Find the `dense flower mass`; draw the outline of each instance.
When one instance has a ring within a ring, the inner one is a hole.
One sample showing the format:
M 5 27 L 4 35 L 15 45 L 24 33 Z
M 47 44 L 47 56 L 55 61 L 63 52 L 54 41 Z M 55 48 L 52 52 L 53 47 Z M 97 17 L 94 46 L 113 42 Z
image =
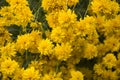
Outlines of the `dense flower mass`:
M 6 2 L 8 2 L 10 6 L 1 7 L 3 8 L 0 10 L 0 15 L 3 17 L 1 17 L 5 26 L 9 26 L 15 24 L 19 26 L 21 26 L 26 27 L 29 22 L 31 22 L 32 19 L 33 21 L 33 17 L 32 12 L 31 12 L 29 7 L 28 6 L 28 2 L 25 0 L 6 0 Z
M 0 3 L 0 80 L 120 80 L 120 0 L 1 0 Z

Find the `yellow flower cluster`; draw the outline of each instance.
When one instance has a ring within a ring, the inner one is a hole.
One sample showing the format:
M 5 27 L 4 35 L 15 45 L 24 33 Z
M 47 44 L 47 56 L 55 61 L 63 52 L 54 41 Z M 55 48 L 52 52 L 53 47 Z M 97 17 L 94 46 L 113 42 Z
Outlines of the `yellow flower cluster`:
M 27 34 L 21 35 L 18 36 L 16 43 L 16 47 L 17 51 L 21 52 L 22 54 L 25 50 L 29 50 L 29 51 L 34 53 L 38 52 L 38 49 L 37 49 L 39 41 L 41 41 L 41 32 L 37 31 L 35 31 L 33 30 L 32 32 Z
M 3 27 L 3 25 L 1 25 L 0 28 L 0 47 L 4 46 L 5 44 L 5 42 L 11 42 L 11 35 L 13 35 L 9 33 L 8 30 Z
M 108 14 L 113 15 L 117 13 L 118 13 L 118 12 L 120 8 L 119 9 L 119 4 L 117 3 L 113 0 L 112 1 L 110 0 L 92 0 L 94 1 L 90 4 L 93 5 L 91 7 L 94 13 L 101 14 L 101 15 Z M 105 3 L 105 4 L 104 5 L 104 3 Z M 107 6 L 106 7 L 106 5 L 107 5 Z
M 83 76 L 84 77 L 82 73 L 79 71 L 72 70 L 70 71 L 71 73 L 72 78 L 69 79 L 71 80 L 83 80 Z
M 40 76 L 39 71 L 34 69 L 34 67 L 31 67 L 23 71 L 22 78 L 22 80 L 40 80 Z
M 113 55 L 115 54 L 109 53 L 104 57 L 103 56 L 102 62 L 95 65 L 94 64 L 95 76 L 94 78 L 96 78 L 94 79 L 98 78 L 99 75 L 99 79 L 103 79 L 104 80 L 108 79 L 113 80 L 118 80 L 119 76 L 118 78 L 119 73 L 119 69 L 117 67 L 117 62 L 118 64 L 117 58 Z
M 58 1 L 54 0 L 43 0 L 42 3 L 42 5 L 43 9 L 47 11 L 48 12 L 57 11 L 62 10 L 66 10 L 68 5 L 69 6 L 71 6 L 69 7 L 74 6 L 80 1 L 78 0 L 56 0 Z
M 40 41 L 38 48 L 38 49 L 42 56 L 43 55 L 47 55 L 52 54 L 53 50 L 53 46 L 52 42 L 48 39 Z
M 76 6 L 76 5 L 84 2 L 84 0 L 39 0 L 41 4 L 38 8 L 38 13 L 43 10 L 43 13 L 39 14 L 42 15 L 44 12 L 44 20 L 34 19 L 36 17 L 34 7 L 32 11 L 30 8 L 28 0 L 5 0 L 9 5 L 0 7 L 0 80 L 58 80 L 114 80 L 119 80 L 120 68 L 120 8 L 119 3 L 115 0 L 90 0 L 88 7 L 83 18 L 79 19 L 79 15 L 75 9 L 80 6 Z M 13 34 L 10 30 L 16 27 L 13 26 L 20 27 L 19 33 Z M 12 38 L 15 37 L 15 39 Z
M 5 46 L 2 46 L 0 49 L 1 57 L 12 57 L 13 55 L 13 58 L 16 54 L 16 51 L 15 44 L 11 43 L 9 43 Z
M 33 15 L 29 7 L 28 6 L 28 2 L 25 0 L 11 0 L 13 1 L 9 0 L 6 0 L 6 3 L 7 1 L 10 6 L 1 7 L 3 8 L 0 10 L 0 15 L 3 17 L 0 17 L 2 19 L 2 23 L 6 26 L 15 25 L 13 24 L 20 26 L 26 27 L 29 22 L 31 22 L 32 19 L 33 21 Z
M 3 60 L 0 64 L 0 71 L 1 71 L 3 75 L 3 79 L 6 80 L 4 78 L 10 77 L 14 77 L 13 76 L 15 72 L 19 67 L 18 63 L 14 60 L 11 60 L 10 58 L 8 59 Z
M 54 49 L 54 53 L 55 55 L 58 59 L 59 60 L 67 60 L 71 55 L 72 50 L 71 45 L 68 44 L 68 43 L 64 44 L 64 43 L 60 45 L 58 43 Z

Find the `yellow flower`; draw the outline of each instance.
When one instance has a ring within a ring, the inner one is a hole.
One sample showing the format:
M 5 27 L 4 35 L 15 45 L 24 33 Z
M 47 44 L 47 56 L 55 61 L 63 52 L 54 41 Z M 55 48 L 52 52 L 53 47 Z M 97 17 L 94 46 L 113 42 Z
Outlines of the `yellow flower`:
M 14 74 L 14 73 L 18 68 L 19 66 L 17 62 L 13 60 L 12 61 L 9 57 L 9 59 L 4 60 L 6 61 L 1 62 L 0 69 L 1 72 L 5 75 L 10 75 Z
M 33 67 L 31 67 L 23 71 L 23 74 L 21 74 L 22 76 L 22 80 L 40 80 L 40 75 L 38 70 L 34 70 L 36 69 Z
M 97 51 L 97 47 L 95 45 L 91 44 L 88 43 L 85 48 L 84 54 L 84 58 L 91 59 L 95 57 L 96 57 L 98 52 Z
M 12 33 L 11 35 L 7 30 L 8 29 L 4 29 L 6 28 L 0 26 L 0 46 L 4 46 L 5 44 L 5 42 L 11 42 L 12 39 L 11 38 Z
M 64 41 L 65 37 L 66 33 L 65 35 L 65 30 L 60 28 L 61 27 L 56 27 L 55 29 L 54 27 L 51 33 L 50 38 L 55 42 L 60 43 Z
M 22 80 L 22 75 L 20 74 L 23 74 L 24 69 L 23 68 L 21 69 L 20 67 L 19 69 L 15 71 L 14 75 L 13 80 Z
M 9 7 L 5 6 L 1 8 L 0 11 L 1 16 L 4 16 L 5 17 L 9 15 L 9 16 L 12 15 L 13 15 L 12 12 L 12 7 Z
M 11 5 L 15 5 L 13 6 L 18 5 L 22 5 L 20 4 L 24 5 L 28 5 L 28 4 L 27 0 L 6 0 L 6 2 L 7 2 Z
M 7 57 L 15 56 L 16 52 L 15 45 L 14 43 L 9 43 L 5 46 L 0 48 L 0 52 L 2 56 Z
M 49 12 L 63 10 L 61 9 L 65 10 L 67 8 L 66 1 L 67 0 L 56 0 L 58 1 L 54 0 L 43 0 L 42 2 L 42 6 L 44 10 Z
M 30 34 L 30 35 L 32 39 L 30 41 L 31 44 L 29 45 L 31 45 L 29 49 L 30 52 L 34 53 L 38 53 L 39 52 L 38 49 L 39 41 L 43 40 L 42 39 L 42 32 L 36 30 L 36 31 L 33 30 Z
M 33 20 L 33 16 L 32 12 L 28 6 L 28 4 L 27 0 L 7 0 L 7 2 L 11 5 L 9 6 L 5 7 L 7 6 L 3 7 L 0 11 L 0 15 L 1 14 L 3 19 L 6 26 L 9 26 L 13 24 L 20 26 L 24 27 L 23 28 L 27 26 L 27 24 Z
M 34 28 L 32 29 L 39 28 L 41 29 L 42 23 L 38 22 L 31 22 L 30 25 L 30 27 Z
M 68 0 L 67 4 L 68 2 L 68 6 L 71 6 L 69 7 L 74 6 L 79 2 L 79 1 L 80 0 Z
M 38 48 L 39 52 L 43 55 L 50 55 L 52 52 L 53 45 L 51 41 L 48 39 L 44 39 L 46 40 L 42 39 L 44 40 L 40 41 Z
M 58 21 L 60 25 L 66 25 L 66 27 L 70 27 L 67 25 L 70 25 L 76 22 L 76 16 L 77 18 L 76 14 L 69 9 L 66 11 L 63 10 L 59 11 L 58 17 Z
M 28 50 L 30 48 L 32 39 L 33 39 L 31 35 L 30 37 L 30 34 L 25 34 L 20 36 L 19 34 L 16 44 L 16 49 L 21 52 L 23 50 Z
M 58 13 L 60 12 L 52 12 L 46 15 L 46 19 L 50 27 L 54 28 L 58 26 L 59 25 L 58 20 Z
M 64 60 L 64 61 L 68 59 L 71 55 L 70 52 L 71 54 L 72 49 L 70 44 L 68 43 L 62 43 L 61 45 L 57 44 L 57 45 L 54 49 L 54 53 L 58 60 Z
M 119 4 L 117 2 L 109 0 L 93 0 L 92 3 L 91 7 L 94 13 L 107 14 L 116 14 L 119 10 Z M 103 4 L 104 3 L 106 4 Z
M 104 25 L 105 29 L 105 36 L 107 37 L 116 36 L 114 37 L 118 38 L 120 34 L 120 15 L 116 15 L 115 18 L 109 20 L 108 19 Z
M 59 26 L 62 27 L 67 27 L 67 28 L 71 26 L 76 23 L 77 17 L 75 13 L 73 13 L 75 12 L 69 9 L 67 10 L 61 10 L 57 12 L 52 12 L 46 15 L 46 20 L 47 20 L 50 27 L 55 28 Z
M 42 80 L 63 80 L 61 77 L 61 72 L 56 74 L 57 73 L 50 72 L 52 73 L 46 74 L 42 77 Z
M 84 76 L 80 71 L 70 70 L 70 71 L 72 78 L 68 79 L 71 80 L 84 80 Z
M 30 33 L 29 33 L 22 35 L 18 35 L 18 37 L 16 43 L 16 47 L 17 51 L 22 52 L 26 50 L 31 51 L 29 52 L 37 53 L 38 51 L 37 46 L 38 48 L 39 42 L 40 40 L 41 42 L 42 37 L 42 33 L 39 31 L 34 31 L 34 30 Z
M 95 80 L 98 79 L 98 77 L 101 78 L 100 80 L 102 79 L 107 80 L 107 79 L 110 79 L 110 80 L 118 80 L 119 77 L 118 77 L 119 73 L 117 72 L 117 70 L 116 70 L 116 66 L 113 66 L 112 64 L 116 64 L 116 62 L 114 63 L 115 59 L 113 59 L 113 58 L 115 58 L 115 57 L 113 57 L 114 55 L 110 53 L 110 54 L 108 54 L 109 55 L 104 57 L 102 63 L 96 64 L 94 65 L 94 71 L 95 71 L 95 74 L 94 77 L 95 77 Z M 106 60 L 104 59 L 105 57 L 111 57 L 109 59 L 106 59 Z M 115 70 L 113 71 L 113 69 L 115 68 Z M 112 60 L 111 59 L 112 58 Z M 105 61 L 104 61 L 105 60 Z M 113 61 L 112 60 L 113 60 Z M 109 62 L 110 61 L 110 62 Z M 110 64 L 109 63 L 110 63 Z
M 106 67 L 111 69 L 111 68 L 116 66 L 117 59 L 116 58 L 114 55 L 115 54 L 110 53 L 108 54 L 104 57 L 103 58 L 103 63 Z
M 120 42 L 119 41 L 120 39 L 116 37 L 108 37 L 104 42 L 106 47 L 108 48 L 105 48 L 109 50 L 108 51 L 110 50 L 111 52 L 118 51 L 120 47 Z

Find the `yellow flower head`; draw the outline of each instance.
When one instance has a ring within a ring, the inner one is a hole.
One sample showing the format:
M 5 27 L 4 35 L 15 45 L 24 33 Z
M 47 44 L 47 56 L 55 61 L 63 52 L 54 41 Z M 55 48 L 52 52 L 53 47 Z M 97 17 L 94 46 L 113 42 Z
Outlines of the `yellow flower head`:
M 28 5 L 28 4 L 27 0 L 5 0 L 11 5 Z
M 9 43 L 5 46 L 0 48 L 0 52 L 2 56 L 7 57 L 15 56 L 16 52 L 15 45 L 14 43 Z
M 43 55 L 48 55 L 52 53 L 53 44 L 52 43 L 49 39 L 44 39 L 46 40 L 42 39 L 44 40 L 40 41 L 38 48 L 39 52 Z
M 57 28 L 53 28 L 53 29 L 50 36 L 53 41 L 58 43 L 62 43 L 60 42 L 64 41 L 65 37 L 65 30 L 60 28 L 61 27 L 55 27 Z
M 70 6 L 75 6 L 79 1 L 80 0 L 67 0 L 68 2 L 67 1 L 68 5 L 69 6 L 72 7 Z
M 6 45 L 5 44 L 5 42 L 10 42 L 12 40 L 11 37 L 12 33 L 11 35 L 7 30 L 8 29 L 4 29 L 6 28 L 0 26 L 0 46 Z
M 23 34 L 25 35 L 18 36 L 17 42 L 16 43 L 16 47 L 18 51 L 24 50 L 28 50 L 30 48 L 32 39 L 33 39 L 31 35 L 30 37 L 30 34 Z
M 70 52 L 71 54 L 72 49 L 70 44 L 68 43 L 62 43 L 61 45 L 57 44 L 57 45 L 54 49 L 55 52 L 54 53 L 58 60 L 66 60 L 71 56 Z
M 66 25 L 69 25 L 73 23 L 75 23 L 77 15 L 76 17 L 76 14 L 69 9 L 67 11 L 63 10 L 59 12 L 58 17 L 58 21 L 60 25 L 64 25 L 62 24 Z
M 36 69 L 33 67 L 31 67 L 23 71 L 22 78 L 22 80 L 40 80 L 40 75 L 38 70 L 34 70 Z
M 63 80 L 61 77 L 61 71 L 60 73 L 50 72 L 49 74 L 45 74 L 42 78 L 42 80 Z
M 54 28 L 59 25 L 58 20 L 58 12 L 53 12 L 46 15 L 46 20 L 47 20 L 50 27 Z
M 1 9 L 3 10 L 0 10 L 0 14 L 2 14 L 3 21 L 5 18 L 5 25 L 8 26 L 12 25 L 13 24 L 20 26 L 24 27 L 23 28 L 27 26 L 27 24 L 33 20 L 33 16 L 32 12 L 28 6 L 28 1 L 26 0 L 6 0 L 10 5 L 11 6 L 6 6 Z
M 116 58 L 114 55 L 115 54 L 110 53 L 106 55 L 103 59 L 103 63 L 106 67 L 111 68 L 116 66 L 117 59 Z
M 72 78 L 69 79 L 71 80 L 84 80 L 84 75 L 79 71 L 72 70 L 70 71 Z
M 93 0 L 92 3 L 91 7 L 94 13 L 107 14 L 114 14 L 118 12 L 119 10 L 119 4 L 117 2 L 109 0 Z M 104 5 L 104 3 L 105 3 L 105 4 Z
M 17 70 L 19 66 L 17 62 L 13 60 L 12 61 L 9 57 L 9 59 L 4 60 L 6 61 L 1 62 L 0 69 L 1 72 L 5 75 L 11 75 Z
M 111 51 L 111 52 L 118 51 L 120 47 L 120 42 L 119 41 L 120 39 L 119 38 L 115 36 L 116 37 L 109 37 L 104 41 L 105 45 L 107 48 L 107 49 Z
M 42 5 L 43 9 L 49 12 L 54 11 L 58 11 L 63 9 L 64 11 L 67 7 L 66 2 L 66 0 L 56 0 L 58 1 L 54 0 L 43 0 L 42 3 Z
M 84 53 L 84 58 L 91 59 L 95 57 L 96 57 L 98 52 L 97 51 L 97 47 L 95 45 L 91 44 L 88 43 L 86 46 Z
M 42 23 L 38 22 L 31 22 L 30 25 L 30 27 L 34 28 L 32 29 L 39 28 L 41 29 Z

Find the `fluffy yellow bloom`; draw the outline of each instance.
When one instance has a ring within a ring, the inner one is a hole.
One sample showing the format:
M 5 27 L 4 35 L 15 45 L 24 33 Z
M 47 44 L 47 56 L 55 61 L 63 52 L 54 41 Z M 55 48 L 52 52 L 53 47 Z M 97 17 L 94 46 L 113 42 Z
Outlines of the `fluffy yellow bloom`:
M 38 31 L 34 31 L 34 29 L 30 34 L 30 35 L 32 38 L 30 41 L 31 44 L 29 45 L 31 45 L 29 49 L 30 52 L 34 53 L 38 53 L 39 51 L 38 52 L 39 41 L 41 41 L 42 37 L 42 32 Z
M 55 28 L 59 26 L 62 27 L 68 27 L 66 28 L 73 26 L 74 23 L 75 25 L 77 18 L 77 17 L 75 13 L 73 13 L 75 12 L 69 9 L 67 10 L 61 10 L 57 12 L 53 12 L 46 15 L 46 20 L 47 20 L 50 27 Z
M 7 59 L 2 62 L 1 61 L 0 67 L 0 71 L 5 75 L 11 75 L 17 70 L 19 66 L 17 62 L 13 60 L 12 61 L 9 57 L 9 59 Z
M 104 73 L 104 69 L 102 69 L 102 65 L 100 64 L 95 64 L 94 67 L 95 73 L 97 73 L 97 75 L 100 75 Z
M 91 7 L 94 13 L 107 14 L 114 14 L 118 12 L 119 10 L 119 4 L 117 2 L 109 0 L 93 0 L 91 4 L 93 5 Z M 103 4 L 104 3 L 106 4 Z
M 5 17 L 9 15 L 9 18 L 11 14 L 11 17 L 13 13 L 11 12 L 13 11 L 12 8 L 13 7 L 9 7 L 5 6 L 1 8 L 0 11 L 1 16 L 4 16 Z M 9 11 L 10 9 L 11 11 Z
M 46 15 L 46 19 L 50 27 L 54 28 L 58 26 L 59 25 L 58 20 L 58 16 L 59 12 L 52 12 Z
M 34 30 L 30 33 L 28 33 L 23 35 L 19 35 L 16 42 L 16 47 L 17 51 L 21 52 L 25 50 L 29 50 L 30 52 L 37 53 L 38 51 L 37 46 L 38 48 L 39 42 L 40 40 L 41 42 L 42 37 L 42 33 L 39 31 L 34 31 Z
M 7 7 L 9 6 L 5 6 L 0 9 L 0 13 L 3 25 L 6 26 L 10 26 L 11 24 L 15 24 L 16 23 L 15 18 L 15 16 L 13 14 L 13 8 L 11 6 Z
M 45 66 L 43 66 L 45 62 L 44 60 L 42 61 L 31 61 L 31 64 L 28 65 L 28 67 L 33 67 L 38 70 L 40 71 L 38 72 L 42 72 L 43 71 L 43 67 Z
M 38 70 L 34 70 L 36 69 L 33 67 L 31 67 L 23 71 L 22 78 L 22 80 L 40 80 L 40 76 L 42 75 L 40 75 Z
M 31 34 L 23 34 L 25 35 L 18 36 L 18 38 L 16 44 L 16 49 L 19 51 L 24 50 L 28 50 L 30 48 L 31 44 L 31 40 L 34 39 L 29 35 Z
M 69 7 L 74 6 L 80 1 L 78 0 L 67 0 L 68 2 L 67 1 L 68 6 L 71 6 Z
M 96 57 L 98 52 L 97 53 L 97 49 L 95 45 L 91 44 L 88 43 L 86 46 L 84 53 L 84 58 L 91 59 L 95 57 Z
M 117 60 L 116 56 L 112 53 L 108 53 L 104 58 L 103 56 L 102 62 L 99 63 L 94 65 L 94 69 L 96 78 L 98 78 L 98 77 L 105 80 L 107 79 L 114 80 L 118 80 L 119 76 L 118 78 L 119 73 L 119 69 L 118 72 L 116 66 L 117 68 Z
M 110 80 L 118 80 L 119 77 L 118 77 L 119 73 L 117 72 L 116 68 L 115 68 L 116 66 L 114 66 L 112 64 L 116 64 L 116 60 L 115 59 L 113 59 L 113 56 L 112 56 L 113 54 L 110 53 L 110 54 L 108 54 L 108 56 L 107 55 L 103 58 L 103 61 L 101 63 L 97 64 L 94 65 L 94 71 L 95 71 L 95 75 L 94 75 L 95 80 L 99 78 L 101 80 L 102 79 L 102 80 L 107 80 L 107 79 L 110 79 Z M 111 57 L 109 59 L 106 59 L 106 60 L 104 59 L 105 57 Z M 115 69 L 113 72 L 113 69 Z M 111 59 L 112 58 L 112 60 Z M 115 63 L 114 62 L 115 61 Z M 105 61 L 104 60 L 105 60 Z M 112 60 L 113 60 L 113 61 Z M 110 62 L 109 62 L 110 61 Z M 110 64 L 109 64 L 110 63 Z
M 43 9 L 49 12 L 54 11 L 58 11 L 64 9 L 64 11 L 67 7 L 66 2 L 66 0 L 56 0 L 58 1 L 54 0 L 43 0 L 42 3 L 42 5 Z
M 15 45 L 14 43 L 9 43 L 5 46 L 0 48 L 0 50 L 1 56 L 6 57 L 8 57 L 15 56 L 16 52 Z
M 114 55 L 115 54 L 110 53 L 106 55 L 103 59 L 103 63 L 106 67 L 111 68 L 116 66 L 117 59 L 116 58 Z
M 78 26 L 76 28 L 76 33 L 81 36 L 86 36 L 87 35 L 88 36 L 93 35 L 91 37 L 95 35 L 96 39 L 97 38 L 95 26 L 96 21 L 95 23 L 95 18 L 91 16 L 87 16 L 83 19 L 80 19 L 79 23 L 78 21 Z
M 58 17 L 58 21 L 60 25 L 66 25 L 64 26 L 69 27 L 68 25 L 70 25 L 74 23 L 75 23 L 77 15 L 76 17 L 76 14 L 69 9 L 66 11 L 63 10 L 59 12 Z
M 40 41 L 38 48 L 39 52 L 43 55 L 48 55 L 52 53 L 53 44 L 52 43 L 49 39 L 44 39 L 46 40 L 42 39 L 44 40 Z
M 42 23 L 38 22 L 31 22 L 30 25 L 30 27 L 34 28 L 32 29 L 38 28 L 39 29 L 40 28 L 41 30 Z
M 56 59 L 61 60 L 66 61 L 71 55 L 71 53 L 72 49 L 70 44 L 68 43 L 62 43 L 61 45 L 57 44 L 57 45 L 54 49 L 54 55 L 58 58 Z
M 50 72 L 52 73 L 46 74 L 42 77 L 42 80 L 63 80 L 61 77 L 61 73 L 56 73 Z
M 72 77 L 68 80 L 84 80 L 84 76 L 80 71 L 70 70 L 71 75 Z
M 115 18 L 108 20 L 107 20 L 105 24 L 104 23 L 105 29 L 104 28 L 105 31 L 105 36 L 108 37 L 115 36 L 117 39 L 120 35 L 120 15 L 116 15 Z
M 120 39 L 115 37 L 110 37 L 108 38 L 104 41 L 105 45 L 107 48 L 105 48 L 109 50 L 107 51 L 115 52 L 113 51 L 118 51 L 120 47 L 120 42 L 119 41 Z
M 56 27 L 55 29 L 54 27 L 51 33 L 50 38 L 55 42 L 60 43 L 64 41 L 66 33 L 65 35 L 65 32 L 67 32 L 63 29 L 59 27 Z
M 104 77 L 104 80 L 108 80 L 106 79 L 113 80 L 119 80 L 119 79 L 118 75 L 116 71 L 111 71 L 107 70 L 109 71 L 104 71 L 103 75 L 102 73 L 103 77 L 102 80 Z
M 6 0 L 6 2 L 7 2 L 11 5 L 17 6 L 15 5 L 22 5 L 20 4 L 24 5 L 28 5 L 28 4 L 27 0 Z
M 34 18 L 32 12 L 28 6 L 19 6 L 21 7 L 17 7 L 15 12 L 13 12 L 17 15 L 15 16 L 16 22 L 15 20 L 17 26 L 18 24 L 20 27 L 20 24 L 23 28 L 27 26 L 27 24 L 31 22 Z M 26 13 L 25 14 L 25 12 L 26 12 Z
M 10 42 L 11 41 L 11 37 L 12 33 L 11 35 L 7 30 L 8 29 L 3 28 L 5 27 L 0 26 L 0 46 L 4 46 L 5 44 L 5 42 Z
M 3 19 L 6 26 L 9 26 L 13 24 L 24 27 L 26 27 L 28 23 L 32 21 L 33 20 L 33 16 L 32 12 L 28 6 L 28 4 L 27 0 L 7 0 L 7 2 L 11 5 L 9 6 L 2 7 L 1 11 L 0 9 L 0 14 L 1 14 Z M 26 12 L 28 13 L 25 13 Z
M 20 67 L 19 69 L 15 71 L 13 78 L 15 80 L 22 80 L 22 76 L 24 69 L 23 68 L 21 69 Z

